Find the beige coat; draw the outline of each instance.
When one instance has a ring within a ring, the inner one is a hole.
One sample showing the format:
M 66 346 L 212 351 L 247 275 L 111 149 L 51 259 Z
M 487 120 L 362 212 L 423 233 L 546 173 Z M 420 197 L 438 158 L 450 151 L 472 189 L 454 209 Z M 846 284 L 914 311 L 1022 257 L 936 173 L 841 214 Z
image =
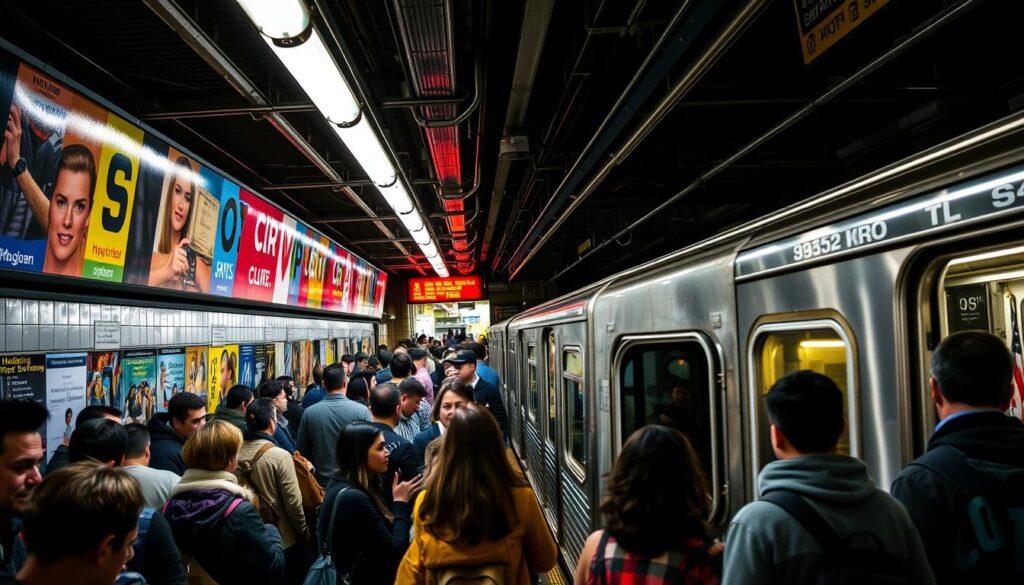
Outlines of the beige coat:
M 251 474 L 253 482 L 261 495 L 273 505 L 279 519 L 277 526 L 281 534 L 283 544 L 286 549 L 305 539 L 308 532 L 298 484 L 295 473 L 292 457 L 286 450 L 278 447 L 272 447 L 261 456 Z M 260 448 L 269 441 L 262 439 L 244 441 L 239 456 L 239 462 L 252 460 Z M 245 484 L 241 471 L 234 472 L 240 483 Z

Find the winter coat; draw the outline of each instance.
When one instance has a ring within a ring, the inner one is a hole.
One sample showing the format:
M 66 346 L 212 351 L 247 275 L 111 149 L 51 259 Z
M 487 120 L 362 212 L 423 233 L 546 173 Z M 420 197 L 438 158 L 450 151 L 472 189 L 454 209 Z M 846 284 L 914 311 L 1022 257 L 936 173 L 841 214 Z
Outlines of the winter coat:
M 244 434 L 247 430 L 245 414 L 235 409 L 228 408 L 225 403 L 221 403 L 218 407 L 215 414 L 210 418 L 210 422 L 218 420 L 227 422 L 238 428 Z
M 286 549 L 305 538 L 307 530 L 301 495 L 291 454 L 279 447 L 272 447 L 262 454 L 250 473 L 250 477 L 255 485 L 249 487 L 260 494 L 266 503 L 273 506 L 279 520 L 277 526 L 281 534 L 282 541 Z M 252 461 L 258 451 L 266 444 L 273 441 L 267 433 L 251 432 L 246 434 L 238 459 L 239 463 Z M 236 470 L 235 475 L 241 483 L 245 481 L 241 470 Z
M 280 584 L 285 573 L 284 548 L 277 528 L 263 523 L 255 507 L 249 502 L 250 494 L 236 482 L 234 475 L 225 471 L 213 471 L 188 469 L 175 489 L 164 510 L 179 549 L 196 560 L 219 585 L 262 583 Z M 245 499 L 228 514 L 233 501 L 240 497 Z
M 180 476 L 185 472 L 186 468 L 181 455 L 184 439 L 173 430 L 170 425 L 170 414 L 166 412 L 154 413 L 147 426 L 150 433 L 150 447 L 151 455 L 149 467 L 170 471 Z
M 982 484 L 996 486 L 1016 496 L 1011 502 L 1015 508 L 1024 508 L 1024 422 L 996 411 L 978 411 L 952 418 L 938 428 L 929 441 L 927 451 L 931 452 L 942 447 L 951 447 L 965 454 L 967 463 L 979 477 Z M 958 583 L 975 580 L 958 572 L 955 561 L 958 557 L 958 542 L 952 536 L 962 531 L 958 527 L 964 519 L 969 500 L 979 494 L 967 494 L 945 476 L 931 469 L 911 464 L 894 481 L 891 492 L 906 508 L 922 536 L 925 548 L 939 583 Z M 1011 582 L 1014 578 L 1007 576 L 993 576 L 989 582 Z

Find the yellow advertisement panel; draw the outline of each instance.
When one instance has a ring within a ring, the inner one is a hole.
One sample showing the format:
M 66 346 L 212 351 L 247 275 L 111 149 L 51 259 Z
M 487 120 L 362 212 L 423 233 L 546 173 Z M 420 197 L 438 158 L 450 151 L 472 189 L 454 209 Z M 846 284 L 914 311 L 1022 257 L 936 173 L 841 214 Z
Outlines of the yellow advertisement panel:
M 215 412 L 220 403 L 224 400 L 229 389 L 237 384 L 238 376 L 237 372 L 239 348 L 237 344 L 218 347 L 209 348 L 208 371 L 209 383 L 207 401 L 207 411 L 211 413 Z
M 889 0 L 793 0 L 801 39 L 801 47 L 805 64 L 810 63 L 878 11 L 878 9 L 887 4 Z
M 106 130 L 109 134 L 103 141 L 92 210 L 90 217 L 82 277 L 117 283 L 122 282 L 132 209 L 140 167 L 139 155 L 142 151 L 143 131 L 114 114 L 109 114 Z

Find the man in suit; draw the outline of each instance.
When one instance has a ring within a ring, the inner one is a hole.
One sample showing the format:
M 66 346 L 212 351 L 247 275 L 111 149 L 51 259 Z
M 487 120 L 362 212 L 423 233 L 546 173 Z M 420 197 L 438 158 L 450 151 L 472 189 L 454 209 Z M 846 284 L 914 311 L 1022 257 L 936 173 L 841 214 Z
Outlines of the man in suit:
M 477 372 L 477 355 L 473 350 L 459 350 L 456 355 L 444 361 L 457 367 L 457 377 L 473 389 L 475 401 L 480 404 L 486 406 L 494 416 L 502 430 L 504 437 L 508 438 L 508 420 L 505 406 L 502 400 L 499 389 L 479 376 Z

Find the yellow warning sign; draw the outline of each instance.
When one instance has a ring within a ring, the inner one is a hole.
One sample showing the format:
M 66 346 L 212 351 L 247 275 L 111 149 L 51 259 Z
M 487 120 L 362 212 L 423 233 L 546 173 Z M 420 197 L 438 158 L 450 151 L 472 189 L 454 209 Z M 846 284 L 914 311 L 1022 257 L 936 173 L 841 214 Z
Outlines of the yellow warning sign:
M 793 0 L 800 33 L 802 50 L 805 64 L 809 64 L 820 55 L 874 14 L 890 0 Z

